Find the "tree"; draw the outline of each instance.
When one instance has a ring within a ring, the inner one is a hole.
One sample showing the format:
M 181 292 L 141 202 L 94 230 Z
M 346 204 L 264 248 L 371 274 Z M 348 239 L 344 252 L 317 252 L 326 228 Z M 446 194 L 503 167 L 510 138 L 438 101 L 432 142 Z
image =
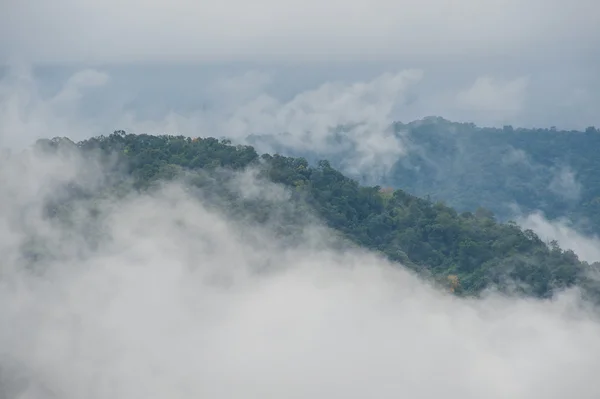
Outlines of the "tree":
M 180 177 L 191 186 L 200 187 L 216 206 L 227 212 L 262 223 L 267 222 L 273 213 L 273 205 L 241 197 L 231 188 L 235 171 L 250 167 L 259 168 L 259 178 L 283 185 L 290 190 L 290 201 L 296 210 L 289 213 L 288 225 L 280 227 L 282 234 L 292 234 L 305 218 L 307 210 L 313 212 L 326 224 L 348 240 L 367 249 L 381 253 L 393 261 L 398 261 L 424 276 L 433 276 L 449 283 L 453 292 L 460 295 L 476 295 L 492 283 L 502 287 L 504 278 L 514 278 L 520 285 L 532 287 L 530 293 L 543 297 L 551 295 L 555 290 L 575 284 L 583 284 L 587 290 L 600 298 L 597 285 L 590 282 L 587 273 L 589 266 L 571 253 L 562 251 L 556 243 L 546 244 L 531 230 L 524 231 L 515 224 L 497 222 L 492 211 L 478 205 L 474 213 L 466 212 L 460 213 L 440 201 L 433 202 L 397 189 L 391 192 L 378 186 L 362 185 L 334 168 L 329 161 L 324 160 L 311 167 L 306 159 L 265 154 L 259 156 L 252 146 L 237 146 L 212 138 L 191 139 L 180 136 L 160 136 L 119 134 L 85 140 L 71 147 L 85 155 L 99 152 L 111 166 L 116 156 L 120 169 L 104 190 L 120 193 L 127 189 L 152 190 L 158 181 Z M 81 191 L 65 190 L 70 197 L 59 204 L 53 203 L 48 217 L 65 218 L 70 205 L 82 200 Z M 63 139 L 39 141 L 42 146 L 71 142 Z

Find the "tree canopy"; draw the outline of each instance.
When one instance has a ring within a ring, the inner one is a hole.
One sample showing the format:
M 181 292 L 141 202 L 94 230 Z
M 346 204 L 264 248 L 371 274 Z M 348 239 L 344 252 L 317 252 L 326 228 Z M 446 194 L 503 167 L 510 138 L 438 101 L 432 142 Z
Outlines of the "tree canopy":
M 472 206 L 471 211 L 460 212 L 442 203 L 412 195 L 403 190 L 363 185 L 339 172 L 325 159 L 311 166 L 306 159 L 267 154 L 259 155 L 253 147 L 232 144 L 226 140 L 166 135 L 158 136 L 129 134 L 119 131 L 107 136 L 101 136 L 75 143 L 67 139 L 39 140 L 36 147 L 52 152 L 65 145 L 86 153 L 93 153 L 104 159 L 115 159 L 113 170 L 131 181 L 133 189 L 144 190 L 163 179 L 172 179 L 184 172 L 198 175 L 196 179 L 187 180 L 191 184 L 210 188 L 222 195 L 224 207 L 245 207 L 265 218 L 270 210 L 260 204 L 245 202 L 228 194 L 217 182 L 228 175 L 218 171 L 238 171 L 250 167 L 258 168 L 260 178 L 283 185 L 294 194 L 292 198 L 306 209 L 312 209 L 323 222 L 356 244 L 377 252 L 418 272 L 443 282 L 458 295 L 475 295 L 492 286 L 542 297 L 549 297 L 558 290 L 576 285 L 582 286 L 586 292 L 597 296 L 596 288 L 588 273 L 600 265 L 583 262 L 570 250 L 563 250 L 554 243 L 544 243 L 532 230 L 523 230 L 514 223 L 502 223 L 496 220 L 493 213 L 485 208 Z M 216 176 L 216 180 L 201 178 L 200 172 Z M 112 183 L 110 189 L 115 190 L 118 184 Z

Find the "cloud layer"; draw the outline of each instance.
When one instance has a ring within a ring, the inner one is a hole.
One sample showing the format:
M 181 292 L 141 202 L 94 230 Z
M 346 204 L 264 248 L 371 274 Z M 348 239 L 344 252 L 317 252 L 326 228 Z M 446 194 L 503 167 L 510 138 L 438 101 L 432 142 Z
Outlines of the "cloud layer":
M 575 252 L 581 260 L 591 263 L 596 262 L 600 262 L 600 238 L 595 236 L 587 236 L 579 233 L 572 223 L 565 219 L 552 222 L 546 219 L 542 213 L 537 212 L 521 217 L 517 222 L 525 229 L 531 229 L 544 240 L 548 242 L 554 240 L 559 244 L 561 248 L 569 249 Z
M 0 323 L 5 327 L 0 334 L 0 372 L 5 392 L 12 397 L 60 398 L 203 397 L 220 398 L 263 398 L 267 396 L 296 398 L 363 397 L 480 398 L 563 398 L 577 389 L 578 398 L 596 398 L 600 393 L 595 377 L 600 367 L 600 322 L 569 293 L 549 302 L 493 296 L 478 300 L 460 299 L 434 289 L 405 270 L 364 251 L 333 249 L 329 232 L 309 220 L 296 240 L 284 242 L 271 228 L 231 219 L 195 194 L 174 183 L 152 194 L 136 195 L 119 200 L 110 195 L 93 205 L 101 211 L 101 238 L 90 246 L 86 205 L 76 209 L 68 229 L 41 219 L 44 200 L 57 196 L 66 182 L 77 182 L 91 188 L 101 185 L 103 173 L 88 160 L 47 157 L 30 153 L 3 159 L 0 213 L 3 261 L 0 271 Z M 240 192 L 282 207 L 290 206 L 283 189 L 256 181 L 251 172 L 236 179 Z M 22 247 L 33 234 L 45 247 L 50 260 L 29 268 Z
M 539 83 L 533 76 L 517 75 L 507 79 L 476 75 L 461 82 L 458 86 L 448 79 L 440 83 L 441 76 L 435 70 L 429 73 L 423 69 L 400 69 L 394 72 L 360 74 L 350 77 L 339 76 L 324 81 L 316 75 L 292 86 L 299 72 L 265 68 L 213 73 L 190 70 L 140 68 L 127 72 L 111 69 L 42 70 L 19 64 L 7 69 L 0 83 L 0 127 L 6 146 L 23 146 L 51 132 L 70 132 L 73 138 L 79 139 L 123 129 L 133 132 L 159 134 L 164 132 L 194 136 L 228 137 L 238 142 L 247 142 L 249 136 L 255 135 L 253 143 L 262 152 L 282 151 L 288 153 L 310 152 L 321 158 L 352 152 L 344 167 L 344 171 L 358 175 L 381 176 L 407 150 L 401 138 L 387 129 L 394 120 L 408 121 L 431 115 L 441 115 L 447 118 L 492 125 L 525 123 L 538 105 Z M 572 110 L 591 109 L 595 100 L 590 97 L 583 103 L 572 103 L 561 110 L 551 107 L 546 111 L 556 116 L 569 115 Z M 591 113 L 574 124 L 565 124 L 566 128 L 576 127 L 582 129 L 597 122 L 597 114 Z M 269 135 L 268 140 L 255 140 L 260 135 Z

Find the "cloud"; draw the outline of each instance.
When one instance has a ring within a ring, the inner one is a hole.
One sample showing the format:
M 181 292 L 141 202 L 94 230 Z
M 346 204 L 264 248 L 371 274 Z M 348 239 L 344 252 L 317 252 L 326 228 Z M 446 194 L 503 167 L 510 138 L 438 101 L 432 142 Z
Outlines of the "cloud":
M 515 148 L 511 146 L 507 150 L 506 154 L 502 155 L 502 162 L 506 165 L 522 165 L 528 168 L 532 168 L 537 165 L 532 165 L 532 163 L 529 156 L 524 150 Z
M 86 69 L 75 74 L 69 78 L 64 87 L 55 97 L 50 100 L 54 103 L 71 103 L 81 99 L 83 95 L 82 90 L 88 88 L 101 87 L 109 81 L 109 76 L 105 73 L 92 69 Z
M 587 236 L 578 232 L 571 222 L 565 219 L 554 221 L 549 221 L 540 211 L 518 218 L 519 225 L 526 229 L 531 229 L 541 238 L 548 242 L 554 240 L 564 249 L 569 249 L 576 253 L 580 259 L 591 263 L 596 262 L 600 262 L 600 238 L 596 236 Z
M 424 76 L 421 70 L 407 70 L 395 74 L 386 73 L 370 81 L 345 84 L 335 82 L 323 84 L 316 89 L 302 92 L 286 103 L 262 96 L 240 107 L 226 120 L 224 128 L 231 136 L 244 137 L 251 133 L 269 133 L 278 146 L 298 151 L 311 151 L 325 156 L 332 153 L 341 153 L 348 150 L 347 145 L 353 146 L 350 162 L 347 168 L 351 172 L 370 170 L 375 174 L 384 172 L 391 167 L 404 150 L 400 139 L 389 129 L 393 121 L 395 108 L 403 106 L 407 100 L 407 95 Z M 339 134 L 343 139 L 342 143 L 336 143 L 335 137 L 336 129 L 342 126 L 346 127 Z M 267 147 L 265 151 L 272 150 Z
M 167 133 L 201 136 L 227 137 L 239 143 L 251 143 L 260 151 L 336 159 L 344 172 L 376 183 L 408 149 L 401 136 L 390 129 L 392 122 L 399 120 L 406 122 L 434 114 L 461 121 L 472 121 L 485 125 L 500 125 L 519 122 L 535 102 L 529 88 L 533 81 L 528 78 L 503 79 L 486 76 L 470 79 L 457 86 L 447 79 L 432 89 L 430 84 L 440 77 L 430 76 L 422 69 L 400 69 L 396 71 L 367 74 L 363 77 L 339 77 L 298 85 L 292 90 L 280 90 L 294 76 L 276 69 L 261 68 L 218 71 L 212 75 L 184 74 L 168 69 L 154 75 L 150 66 L 134 68 L 129 76 L 116 69 L 74 69 L 62 79 L 51 79 L 53 71 L 43 73 L 27 66 L 13 67 L 0 83 L 0 130 L 5 138 L 4 146 L 27 145 L 37 138 L 47 136 L 47 132 L 72 132 L 73 138 L 80 139 L 121 129 L 138 133 Z
M 168 72 L 153 76 L 149 67 L 134 69 L 135 75 L 120 75 L 118 70 L 85 69 L 75 70 L 63 79 L 52 81 L 36 70 L 24 66 L 12 68 L 0 83 L 0 131 L 4 131 L 5 146 L 26 145 L 50 132 L 71 131 L 76 139 L 109 133 L 117 129 L 140 133 L 167 133 L 201 136 L 227 137 L 239 143 L 250 143 L 262 152 L 274 152 L 338 160 L 339 166 L 344 172 L 369 182 L 377 182 L 408 149 L 401 135 L 393 132 L 390 127 L 393 121 L 401 120 L 405 122 L 435 114 L 461 121 L 472 121 L 485 125 L 501 125 L 517 121 L 528 112 L 533 99 L 527 89 L 531 80 L 525 78 L 497 79 L 487 76 L 476 78 L 458 87 L 440 85 L 433 93 L 426 88 L 435 77 L 429 77 L 422 69 L 405 69 L 368 76 L 363 79 L 336 79 L 313 83 L 287 92 L 277 91 L 289 78 L 282 71 L 257 68 L 230 72 L 225 71 L 207 76 L 183 75 L 176 94 L 166 90 L 177 74 Z M 145 73 L 149 77 L 136 86 L 128 86 L 128 82 Z M 200 78 L 205 79 L 184 94 L 184 88 Z M 560 179 L 552 186 L 568 180 Z M 54 87 L 50 91 L 44 85 Z
M 29 152 L 2 160 L 0 195 L 0 231 L 3 260 L 0 271 L 0 322 L 4 327 L 0 332 L 0 373 L 3 379 L 2 389 L 16 397 L 72 398 L 191 397 L 232 398 L 262 398 L 266 396 L 293 398 L 366 397 L 395 398 L 401 395 L 425 398 L 529 398 L 533 396 L 562 399 L 577 387 L 579 398 L 597 398 L 600 392 L 595 376 L 600 363 L 600 324 L 569 292 L 549 302 L 491 295 L 481 300 L 460 299 L 434 289 L 398 265 L 390 265 L 377 256 L 358 249 L 335 249 L 329 232 L 308 218 L 293 241 L 287 240 L 272 229 L 286 220 L 276 218 L 271 225 L 261 226 L 229 216 L 200 194 L 174 183 L 150 193 L 120 198 L 110 195 L 92 205 L 102 213 L 93 225 L 103 233 L 90 237 L 88 203 L 77 206 L 69 228 L 41 219 L 45 201 L 56 196 L 68 181 L 92 187 L 102 181 L 102 171 L 75 157 L 58 159 Z M 259 182 L 247 171 L 231 182 L 246 198 L 259 199 L 283 208 L 291 206 L 283 188 Z M 33 236 L 51 257 L 45 262 L 30 264 L 23 247 Z
M 468 109 L 470 111 L 479 111 L 486 114 L 491 114 L 492 119 L 497 117 L 509 119 L 522 112 L 529 81 L 528 77 L 521 77 L 510 81 L 502 82 L 488 76 L 484 76 L 476 79 L 473 85 L 466 90 L 459 92 L 456 97 L 459 107 Z
M 240 76 L 218 79 L 206 88 L 211 99 L 210 106 L 187 114 L 171 111 L 163 118 L 156 120 L 139 118 L 136 112 L 124 112 L 112 124 L 133 132 L 161 133 L 165 132 L 178 133 L 194 136 L 209 136 L 226 137 L 245 144 L 251 135 L 259 136 L 266 135 L 269 139 L 252 142 L 260 151 L 267 152 L 279 151 L 310 152 L 326 157 L 332 154 L 340 155 L 345 152 L 347 157 L 346 171 L 352 173 L 363 173 L 378 176 L 387 171 L 404 152 L 401 140 L 390 128 L 398 109 L 406 106 L 417 85 L 423 78 L 423 72 L 419 70 L 405 70 L 395 73 L 385 73 L 370 80 L 347 83 L 338 81 L 324 83 L 315 88 L 300 92 L 287 101 L 269 95 L 265 90 L 271 79 L 266 73 L 251 70 Z
M 48 136 L 48 132 L 74 132 L 74 139 L 82 139 L 94 135 L 107 134 L 117 129 L 125 129 L 132 132 L 160 134 L 165 132 L 193 136 L 226 137 L 245 144 L 251 135 L 267 135 L 269 139 L 252 142 L 260 152 L 283 151 L 287 153 L 310 152 L 321 157 L 345 154 L 347 172 L 378 176 L 387 171 L 404 151 L 401 140 L 390 128 L 398 109 L 406 106 L 423 76 L 421 70 L 407 70 L 379 75 L 370 80 L 350 82 L 337 81 L 327 82 L 300 92 L 288 99 L 281 99 L 267 92 L 273 78 L 264 71 L 251 70 L 239 75 L 223 75 L 209 83 L 202 94 L 207 100 L 205 106 L 188 112 L 167 109 L 165 114 L 146 118 L 137 106 L 130 110 L 119 106 L 120 94 L 114 95 L 114 104 L 107 107 L 94 103 L 86 110 L 87 95 L 101 92 L 113 95 L 111 78 L 106 72 L 90 69 L 76 72 L 53 92 L 42 92 L 39 80 L 28 67 L 12 68 L 10 74 L 0 82 L 0 128 L 5 146 L 26 146 L 38 138 Z
M 578 200 L 580 197 L 582 186 L 580 182 L 578 182 L 575 172 L 569 167 L 562 167 L 554 176 L 550 184 L 550 190 L 569 200 Z
M 28 145 L 38 138 L 47 137 L 49 132 L 56 132 L 62 136 L 61 132 L 76 131 L 79 138 L 101 133 L 97 127 L 93 125 L 93 121 L 82 120 L 79 107 L 86 91 L 104 86 L 109 80 L 109 76 L 105 73 L 91 69 L 83 70 L 72 75 L 58 92 L 48 96 L 41 93 L 39 84 L 28 65 L 13 64 L 8 73 L 0 82 L 0 139 L 3 146 L 14 147 L 20 147 Z
M 567 4 L 561 1 L 517 0 L 459 1 L 435 0 L 424 3 L 414 0 L 399 3 L 386 0 L 330 1 L 326 10 L 319 1 L 311 0 L 279 2 L 266 0 L 249 3 L 238 0 L 228 0 L 206 6 L 189 0 L 155 1 L 150 4 L 139 0 L 91 2 L 61 0 L 51 6 L 40 0 L 26 3 L 4 3 L 0 15 L 0 54 L 21 55 L 34 62 L 103 62 L 246 60 L 281 60 L 285 61 L 351 59 L 395 59 L 412 55 L 429 56 L 433 54 L 459 56 L 478 54 L 490 56 L 519 54 L 526 57 L 535 46 L 536 52 L 587 51 L 593 49 L 600 35 L 593 16 L 599 5 L 594 0 L 576 0 Z

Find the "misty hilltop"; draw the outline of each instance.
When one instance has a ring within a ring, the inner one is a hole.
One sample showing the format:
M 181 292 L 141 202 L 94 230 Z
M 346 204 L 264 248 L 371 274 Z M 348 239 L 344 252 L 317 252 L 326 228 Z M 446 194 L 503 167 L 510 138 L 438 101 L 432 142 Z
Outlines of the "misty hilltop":
M 170 181 L 184 182 L 197 198 L 237 220 L 271 226 L 282 237 L 293 243 L 308 220 L 321 221 L 344 242 L 377 252 L 393 262 L 397 262 L 461 295 L 479 295 L 483 290 L 492 288 L 507 292 L 522 293 L 539 297 L 549 297 L 563 289 L 577 286 L 596 296 L 597 289 L 591 276 L 600 266 L 580 261 L 574 251 L 561 249 L 556 242 L 546 243 L 530 230 L 524 230 L 514 223 L 499 223 L 490 210 L 477 206 L 461 213 L 443 203 L 417 197 L 403 190 L 362 185 L 333 168 L 329 161 L 321 160 L 312 166 L 306 159 L 267 154 L 259 155 L 252 146 L 233 145 L 227 140 L 164 135 L 158 136 L 129 134 L 120 130 L 108 136 L 96 137 L 75 143 L 66 138 L 37 140 L 35 151 L 60 157 L 78 156 L 96 162 L 103 171 L 102 180 L 92 185 L 65 183 L 60 195 L 55 191 L 44 207 L 46 216 L 73 225 L 73 210 L 83 207 L 93 222 L 85 230 L 92 241 L 97 240 L 101 218 L 96 210 L 99 198 L 125 197 L 131 192 L 150 192 Z M 280 198 L 289 198 L 284 201 L 267 201 L 252 190 L 240 193 L 239 173 L 253 173 L 257 180 L 281 187 Z M 43 242 L 31 240 L 26 254 L 35 263 L 44 262 Z

